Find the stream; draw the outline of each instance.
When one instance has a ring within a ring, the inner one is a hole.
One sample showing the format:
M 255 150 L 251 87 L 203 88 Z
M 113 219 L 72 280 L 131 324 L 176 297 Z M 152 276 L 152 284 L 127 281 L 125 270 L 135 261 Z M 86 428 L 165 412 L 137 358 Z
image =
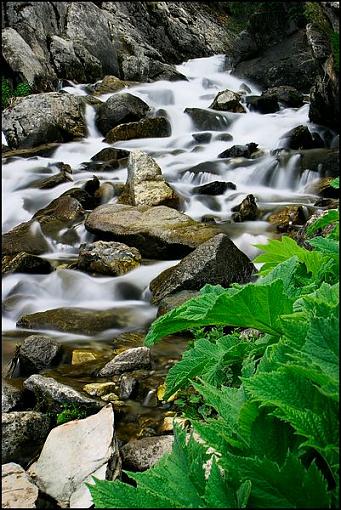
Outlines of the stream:
M 307 186 L 319 177 L 316 172 L 297 170 L 297 155 L 292 156 L 285 165 L 280 164 L 270 152 L 279 147 L 279 140 L 284 133 L 299 125 L 305 125 L 325 139 L 327 130 L 308 121 L 308 101 L 300 108 L 282 108 L 278 112 L 264 115 L 247 109 L 246 113 L 215 112 L 221 120 L 220 129 L 204 132 L 212 134 L 209 143 L 198 143 L 192 135 L 200 132 L 184 109 L 189 107 L 207 109 L 219 91 L 229 89 L 237 92 L 247 84 L 250 94 L 260 95 L 262 90 L 249 83 L 233 76 L 225 69 L 225 55 L 216 55 L 208 58 L 194 59 L 177 66 L 177 70 L 187 77 L 188 81 L 160 81 L 135 85 L 116 93 L 130 92 L 147 103 L 155 116 L 166 116 L 171 123 L 172 133 L 170 137 L 138 139 L 114 143 L 114 147 L 129 150 L 140 149 L 151 155 L 161 167 L 164 177 L 181 198 L 180 210 L 195 220 L 212 217 L 241 250 L 252 259 L 260 252 L 253 244 L 262 244 L 275 234 L 275 228 L 265 220 L 274 209 L 292 204 L 302 205 L 311 211 L 318 196 L 307 191 Z M 77 307 L 101 310 L 116 307 L 129 308 L 134 318 L 132 330 L 144 329 L 156 316 L 157 308 L 150 304 L 149 282 L 162 271 L 176 264 L 179 260 L 144 260 L 140 267 L 120 277 L 92 276 L 83 272 L 62 267 L 77 260 L 80 243 L 94 241 L 94 236 L 85 230 L 84 225 L 76 225 L 77 240 L 72 246 L 48 240 L 49 251 L 42 256 L 59 269 L 47 275 L 15 273 L 3 277 L 3 371 L 6 371 L 8 362 L 13 355 L 16 343 L 33 332 L 16 328 L 16 322 L 22 315 L 60 307 Z M 80 187 L 94 176 L 81 166 L 102 149 L 110 146 L 95 127 L 95 109 L 88 105 L 86 111 L 88 134 L 83 140 L 61 144 L 51 157 L 11 158 L 3 164 L 2 185 L 2 229 L 6 232 L 22 222 L 30 220 L 33 214 L 72 187 Z M 108 330 L 92 337 L 49 331 L 43 331 L 58 339 L 70 349 L 82 347 L 97 350 L 112 358 L 112 338 L 127 330 Z M 254 194 L 261 214 L 260 220 L 235 223 L 231 220 L 231 209 L 240 203 L 248 194 Z M 168 359 L 178 358 L 187 340 L 180 339 L 172 341 L 164 341 L 154 348 L 156 358 L 163 362 L 156 369 L 162 377 L 166 372 Z M 73 182 L 69 181 L 53 188 L 41 190 L 31 187 L 33 181 L 59 173 L 56 162 L 68 163 L 72 168 Z M 231 161 L 218 158 L 218 154 L 230 147 L 255 142 L 263 154 L 254 159 L 235 158 Z M 217 196 L 198 195 L 192 191 L 194 187 L 213 181 L 231 181 L 237 187 Z M 79 388 L 92 378 L 73 369 L 63 367 L 49 372 L 57 378 Z M 112 171 L 95 172 L 101 182 L 110 181 L 125 183 L 127 174 L 126 165 Z M 70 85 L 63 88 L 66 92 L 77 95 L 86 95 L 85 85 Z M 98 96 L 105 102 L 112 94 Z M 138 407 L 141 414 L 141 402 Z

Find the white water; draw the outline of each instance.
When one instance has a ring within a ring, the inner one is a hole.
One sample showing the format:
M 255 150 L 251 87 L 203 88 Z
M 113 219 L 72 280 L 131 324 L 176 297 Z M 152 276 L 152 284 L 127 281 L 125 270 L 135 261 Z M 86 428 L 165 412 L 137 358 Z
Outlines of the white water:
M 190 80 L 174 82 L 162 81 L 134 86 L 117 93 L 129 92 L 144 100 L 152 108 L 152 115 L 167 115 L 172 127 L 172 135 L 167 138 L 142 139 L 119 142 L 113 146 L 129 150 L 140 149 L 152 155 L 160 166 L 166 179 L 182 198 L 183 212 L 198 220 L 207 215 L 213 215 L 238 246 L 252 258 L 258 253 L 254 243 L 265 243 L 271 232 L 265 217 L 276 207 L 293 203 L 312 206 L 317 196 L 305 193 L 306 185 L 318 176 L 306 170 L 302 176 L 296 171 L 296 155 L 290 159 L 286 167 L 281 166 L 270 153 L 278 144 L 280 137 L 289 130 L 302 124 L 323 134 L 319 127 L 308 122 L 308 103 L 299 109 L 287 108 L 273 114 L 262 115 L 254 112 L 235 114 L 220 112 L 215 113 L 234 122 L 220 131 L 211 131 L 212 137 L 210 143 L 198 144 L 191 135 L 199 132 L 183 109 L 191 107 L 207 109 L 218 92 L 226 88 L 238 92 L 242 83 L 247 83 L 253 94 L 260 94 L 262 90 L 223 71 L 224 55 L 192 60 L 177 67 Z M 50 275 L 8 275 L 3 280 L 3 295 L 6 303 L 3 321 L 3 331 L 14 330 L 16 321 L 24 314 L 59 307 L 80 307 L 98 309 L 126 306 L 135 307 L 138 327 L 155 317 L 155 308 L 149 304 L 148 286 L 151 280 L 167 267 L 174 265 L 177 261 L 159 262 L 155 261 L 119 278 L 93 277 L 78 271 L 59 269 Z M 60 145 L 51 157 L 13 158 L 3 164 L 3 233 L 22 222 L 30 220 L 33 214 L 72 187 L 80 187 L 94 175 L 84 170 L 82 164 L 105 147 L 109 147 L 95 126 L 95 111 L 88 105 L 86 112 L 88 135 L 84 140 Z M 235 224 L 231 222 L 231 208 L 241 202 L 249 193 L 253 193 L 264 216 L 258 221 Z M 50 251 L 43 256 L 54 261 L 77 258 L 79 243 L 93 239 L 81 224 L 77 229 L 80 241 L 73 246 L 50 242 Z M 242 159 L 226 160 L 217 158 L 218 154 L 231 146 L 256 142 L 265 155 L 253 161 Z M 50 190 L 35 189 L 30 186 L 36 180 L 58 173 L 56 162 L 71 164 L 73 182 L 64 183 Z M 228 190 L 221 196 L 209 197 L 192 194 L 193 186 L 213 181 L 233 181 L 237 190 Z M 127 170 L 123 169 L 96 173 L 101 181 L 125 182 Z M 83 85 L 71 85 L 63 89 L 77 95 L 85 95 Z M 133 298 L 125 293 L 123 299 L 119 289 L 127 284 L 134 286 Z M 233 138 L 229 141 L 218 140 L 221 133 L 230 133 Z M 205 165 L 201 171 L 191 170 L 199 164 Z M 106 94 L 99 98 L 105 100 L 113 94 Z

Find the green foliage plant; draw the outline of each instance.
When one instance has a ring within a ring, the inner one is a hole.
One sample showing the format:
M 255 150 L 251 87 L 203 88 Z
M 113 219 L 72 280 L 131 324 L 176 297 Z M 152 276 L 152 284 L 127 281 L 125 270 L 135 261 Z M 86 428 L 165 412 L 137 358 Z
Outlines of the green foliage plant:
M 199 295 L 153 321 L 144 343 L 150 347 L 168 334 L 195 328 L 195 339 L 178 363 L 167 374 L 165 399 L 176 392 L 188 392 L 188 400 L 206 406 L 205 413 L 188 413 L 192 428 L 202 438 L 199 443 L 193 435 L 188 441 L 185 430 L 175 427 L 173 451 L 144 473 L 125 472 L 133 484 L 95 480 L 95 485 L 88 485 L 96 508 L 339 508 L 339 347 L 338 338 L 339 316 L 339 265 L 338 210 L 330 210 L 327 221 L 334 226 L 325 236 L 317 235 L 326 217 L 317 219 L 306 231 L 311 250 L 302 247 L 288 237 L 269 241 L 255 261 L 263 263 L 256 282 L 243 285 L 236 284 L 227 289 L 206 284 Z M 221 327 L 255 328 L 260 334 L 251 339 L 241 335 L 239 328 L 225 335 Z M 204 332 L 207 326 L 214 327 L 209 333 Z M 209 458 L 212 467 L 205 471 Z
M 86 417 L 86 412 L 74 404 L 64 404 L 63 407 L 62 405 L 63 409 L 59 414 L 58 412 L 56 419 L 57 425 L 60 425 L 74 420 L 81 419 Z
M 2 109 L 7 108 L 10 104 L 12 98 L 15 97 L 26 96 L 32 93 L 32 90 L 30 86 L 27 82 L 21 82 L 16 85 L 13 91 L 11 84 L 6 78 L 2 77 L 2 91 L 1 95 L 2 105 Z

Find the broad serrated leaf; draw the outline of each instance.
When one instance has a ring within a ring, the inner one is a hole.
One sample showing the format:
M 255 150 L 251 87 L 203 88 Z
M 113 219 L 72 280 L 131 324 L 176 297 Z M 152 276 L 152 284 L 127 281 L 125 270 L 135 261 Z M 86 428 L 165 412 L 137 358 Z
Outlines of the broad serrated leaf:
M 318 229 L 322 229 L 327 226 L 331 224 L 336 223 L 339 221 L 339 211 L 336 209 L 330 209 L 332 210 L 328 210 L 325 214 L 318 218 L 310 225 L 309 226 L 306 231 L 308 236 L 310 236 L 314 234 Z
M 207 508 L 237 508 L 237 498 L 235 492 L 229 485 L 225 477 L 225 474 L 220 471 L 216 463 L 216 460 L 213 458 L 209 477 L 207 481 L 205 489 L 204 498 Z
M 339 254 L 339 242 L 333 239 L 319 236 L 318 236 L 311 239 L 309 240 L 309 244 L 316 249 L 322 252 L 332 255 L 334 255 L 337 261 Z

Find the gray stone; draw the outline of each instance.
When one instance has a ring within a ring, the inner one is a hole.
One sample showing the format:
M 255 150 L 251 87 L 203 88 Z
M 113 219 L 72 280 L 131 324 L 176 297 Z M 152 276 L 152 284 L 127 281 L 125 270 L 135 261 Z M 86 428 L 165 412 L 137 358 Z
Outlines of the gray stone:
M 150 109 L 148 105 L 139 98 L 129 93 L 123 93 L 121 94 L 113 95 L 104 103 L 99 106 L 96 115 L 96 124 L 101 133 L 105 136 L 111 129 L 120 124 L 128 122 L 134 122 L 143 118 Z
M 171 310 L 181 305 L 190 299 L 199 295 L 199 291 L 183 290 L 170 295 L 166 295 L 158 304 L 158 316 L 163 315 L 167 313 Z
M 138 206 L 144 205 L 153 206 L 163 205 L 176 208 L 179 204 L 179 199 L 173 189 L 168 185 L 163 176 L 161 169 L 154 159 L 146 153 L 139 150 L 130 152 L 128 163 L 128 172 L 125 190 L 120 198 L 118 202 Z
M 147 138 L 154 138 L 167 137 L 171 135 L 171 126 L 168 120 L 163 117 L 156 117 L 154 118 L 149 118 L 143 119 L 137 122 L 131 122 L 119 125 L 110 130 L 107 134 L 106 139 L 106 143 L 114 143 L 118 141 L 123 141 L 132 139 Z
M 125 58 L 122 64 L 122 72 L 125 80 L 130 80 L 146 82 L 150 82 L 158 80 L 165 80 L 172 81 L 187 80 L 187 78 L 177 70 L 174 65 L 164 63 L 146 56 L 138 57 L 132 55 Z
M 220 285 L 224 287 L 228 287 L 233 283 L 245 283 L 249 282 L 255 269 L 248 257 L 236 247 L 232 241 L 224 234 L 219 234 L 201 245 L 193 252 L 185 257 L 176 265 L 164 271 L 153 280 L 150 284 L 150 289 L 152 293 L 152 303 L 158 303 L 166 296 L 184 290 L 200 290 L 205 284 Z
M 161 459 L 164 454 L 171 452 L 174 439 L 174 435 L 163 435 L 165 436 L 146 437 L 139 439 L 135 439 L 130 441 L 121 448 L 122 464 L 123 469 L 138 471 L 144 471 L 152 466 Z
M 108 147 L 103 149 L 96 154 L 90 159 L 93 161 L 102 161 L 100 162 L 116 161 L 124 158 L 128 158 L 130 153 L 130 152 L 122 149 L 118 149 L 110 147 Z
M 150 349 L 146 347 L 137 347 L 126 350 L 122 353 L 117 355 L 100 370 L 98 374 L 101 377 L 105 377 L 120 374 L 124 372 L 130 371 L 141 368 L 151 368 L 151 358 Z
M 89 476 L 93 475 L 105 480 L 107 469 L 109 473 L 108 478 L 113 480 L 113 469 L 118 463 L 117 447 L 114 435 L 114 416 L 111 404 L 109 404 L 96 414 L 87 418 L 66 423 L 54 428 L 48 436 L 38 460 L 30 467 L 28 472 L 41 491 L 52 497 L 63 507 L 69 506 L 72 495 L 74 503 L 78 499 L 80 489 L 85 487 L 85 482 L 90 481 Z M 87 504 L 92 500 L 82 500 Z
M 122 243 L 111 241 L 95 241 L 97 242 L 86 244 L 82 244 L 79 250 L 78 267 L 83 270 L 91 272 L 114 276 L 122 275 L 139 266 L 142 258 L 139 252 L 136 248 L 130 247 Z
M 5 109 L 3 113 L 3 121 L 2 128 L 9 146 L 12 148 L 28 148 L 51 142 L 64 142 L 69 141 L 75 138 L 86 136 L 87 131 L 82 102 L 77 99 L 77 97 L 66 93 L 51 92 L 25 96 L 27 97 L 16 98 L 15 103 L 12 108 Z
M 233 221 L 238 222 L 248 221 L 252 221 L 256 220 L 259 214 L 259 211 L 256 203 L 255 198 L 251 193 L 238 205 L 234 206 L 231 210 L 233 212 L 232 217 Z
M 57 364 L 60 360 L 62 349 L 61 345 L 55 340 L 47 336 L 39 335 L 31 335 L 25 339 L 20 348 L 19 354 L 20 370 L 20 374 L 25 376 L 37 373 L 44 369 L 49 368 Z
M 251 155 L 257 151 L 257 149 L 258 145 L 252 142 L 244 145 L 235 145 L 228 149 L 227 149 L 218 155 L 218 158 L 226 158 L 231 157 L 236 158 L 243 157 L 247 158 L 251 158 Z
M 54 269 L 48 260 L 39 257 L 25 252 L 21 252 L 13 256 L 4 256 L 2 260 L 2 274 L 9 273 L 47 274 L 51 273 Z
M 59 410 L 63 404 L 74 404 L 79 407 L 91 411 L 97 410 L 103 406 L 103 403 L 88 397 L 76 390 L 68 386 L 57 381 L 51 377 L 47 377 L 39 374 L 32 375 L 24 381 L 24 388 L 34 393 L 38 401 L 49 408 Z
M 152 207 L 142 206 L 137 207 L 118 204 L 109 204 L 98 207 L 89 214 L 85 222 L 86 229 L 100 237 L 109 238 L 137 247 L 143 257 L 166 259 L 174 259 L 185 255 L 210 238 L 219 233 L 219 228 L 208 225 L 204 225 L 173 209 L 165 206 L 156 206 Z
M 192 120 L 195 127 L 200 130 L 210 130 L 217 131 L 224 130 L 232 124 L 232 117 L 227 115 L 220 114 L 208 110 L 197 108 L 187 108 L 183 111 L 188 114 Z
M 39 491 L 37 486 L 31 482 L 32 480 L 21 466 L 15 463 L 12 462 L 2 465 L 2 508 L 36 508 L 36 505 Z
M 237 113 L 244 113 L 245 111 L 244 107 L 240 104 L 241 95 L 230 90 L 226 89 L 226 90 L 219 92 L 212 103 L 209 108 L 220 111 L 229 111 Z
M 3 413 L 11 411 L 16 410 L 16 408 L 22 404 L 23 394 L 22 390 L 8 382 L 3 380 L 2 383 L 2 411 Z
M 119 398 L 125 400 L 131 398 L 138 384 L 138 382 L 136 378 L 128 374 L 123 374 L 120 379 L 120 389 Z
M 14 411 L 2 414 L 2 463 L 13 462 L 17 462 L 24 465 L 31 460 L 32 460 L 47 436 L 50 428 L 50 418 L 42 413 L 33 411 Z

